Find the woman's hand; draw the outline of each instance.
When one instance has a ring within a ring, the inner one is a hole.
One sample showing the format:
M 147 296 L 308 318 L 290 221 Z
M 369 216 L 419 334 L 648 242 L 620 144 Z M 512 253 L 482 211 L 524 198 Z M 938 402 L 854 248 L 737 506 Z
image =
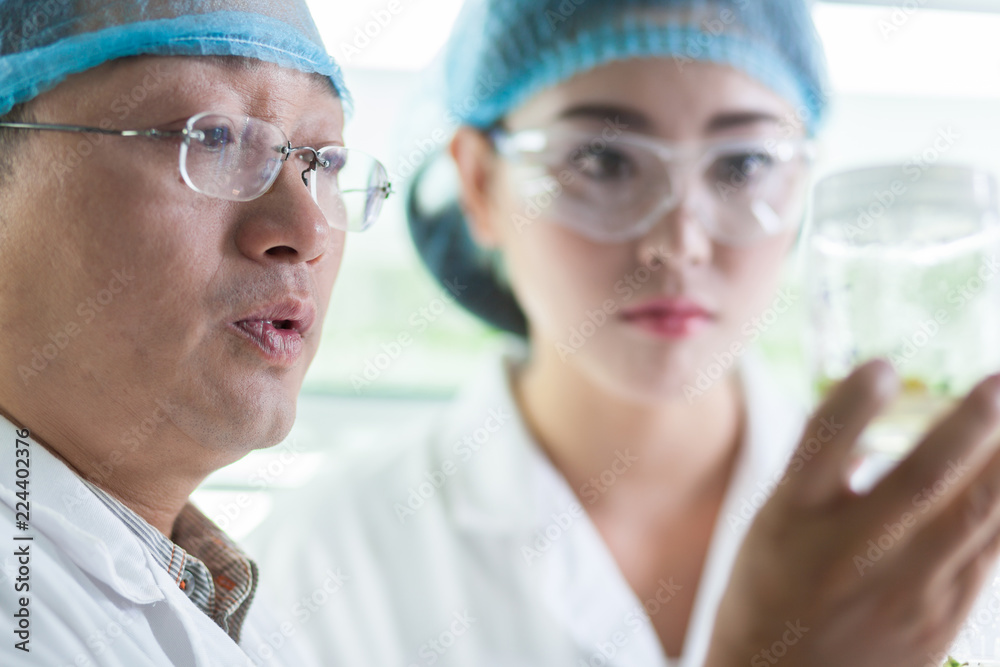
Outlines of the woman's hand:
M 907 459 L 864 496 L 850 490 L 847 482 L 854 446 L 864 428 L 893 399 L 898 382 L 887 363 L 874 361 L 860 368 L 839 386 L 814 415 L 779 488 L 757 516 L 742 547 L 720 609 L 706 667 L 783 665 L 789 667 L 941 667 L 946 650 L 961 626 L 998 554 L 1000 523 L 1000 375 L 981 382 L 952 414 L 933 428 Z

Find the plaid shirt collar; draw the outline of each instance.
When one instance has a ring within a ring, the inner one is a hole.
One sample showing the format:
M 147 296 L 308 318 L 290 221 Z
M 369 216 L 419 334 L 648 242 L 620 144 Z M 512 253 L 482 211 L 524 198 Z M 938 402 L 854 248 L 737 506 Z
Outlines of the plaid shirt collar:
M 94 493 L 139 539 L 195 605 L 218 624 L 238 644 L 243 621 L 255 594 L 258 577 L 257 565 L 213 523 L 189 502 L 185 505 L 174 524 L 172 541 L 118 500 L 91 482 L 83 480 Z

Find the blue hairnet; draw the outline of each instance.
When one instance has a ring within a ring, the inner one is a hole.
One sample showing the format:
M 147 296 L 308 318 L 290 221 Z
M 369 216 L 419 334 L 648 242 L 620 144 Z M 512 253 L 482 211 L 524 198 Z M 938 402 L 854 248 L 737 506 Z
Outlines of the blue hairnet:
M 608 62 L 633 58 L 666 57 L 725 64 L 744 71 L 791 102 L 811 133 L 825 111 L 825 62 L 806 0 L 467 0 L 445 53 L 447 105 L 463 123 L 482 128 L 488 127 L 538 92 Z
M 728 65 L 748 74 L 790 102 L 797 116 L 790 122 L 800 123 L 809 134 L 815 134 L 827 110 L 825 57 L 811 17 L 811 0 L 467 0 L 443 56 L 441 72 L 448 118 L 485 130 L 538 93 L 583 72 L 616 60 L 661 57 Z M 453 180 L 443 186 L 439 175 L 444 159 L 438 155 L 416 176 L 408 193 L 407 210 L 411 235 L 424 262 L 438 281 L 458 281 L 469 286 L 458 299 L 467 310 L 500 329 L 525 337 L 529 323 L 506 282 L 496 274 L 496 262 L 469 237 Z
M 140 55 L 229 56 L 250 57 L 300 71 L 328 76 L 347 110 L 351 102 L 339 66 L 326 52 L 304 0 L 0 0 L 0 114 L 6 114 L 14 105 L 26 101 L 51 88 L 69 76 L 117 58 Z

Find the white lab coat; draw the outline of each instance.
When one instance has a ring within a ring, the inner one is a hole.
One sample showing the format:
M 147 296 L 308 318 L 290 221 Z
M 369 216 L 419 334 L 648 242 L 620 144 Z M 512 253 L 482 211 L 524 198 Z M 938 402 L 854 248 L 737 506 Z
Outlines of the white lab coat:
M 680 660 L 668 661 L 647 616 L 669 601 L 672 581 L 664 581 L 657 600 L 639 601 L 574 493 L 533 441 L 517 413 L 505 365 L 496 363 L 437 420 L 407 435 L 398 446 L 365 454 L 361 459 L 320 474 L 310 488 L 279 499 L 274 515 L 246 543 L 262 564 L 262 585 L 284 597 L 283 607 L 306 599 L 323 573 L 334 567 L 344 578 L 343 588 L 315 609 L 304 630 L 325 665 L 352 667 L 405 667 L 429 665 L 464 667 L 572 667 L 593 665 L 702 667 L 716 610 L 743 533 L 772 481 L 780 476 L 802 429 L 803 410 L 779 396 L 759 362 L 747 357 L 741 371 L 748 403 L 747 433 L 712 541 Z M 623 442 L 618 470 L 627 475 L 628 443 Z
M 0 598 L 0 666 L 43 665 L 47 667 L 143 667 L 152 665 L 178 667 L 233 667 L 259 664 L 296 666 L 313 664 L 295 648 L 297 627 L 280 627 L 270 619 L 260 598 L 255 598 L 243 625 L 240 646 L 191 602 L 127 527 L 84 485 L 77 475 L 35 441 L 30 440 L 29 513 L 29 531 L 16 530 L 15 511 L 19 487 L 15 486 L 15 426 L 0 416 Z M 30 653 L 14 647 L 22 639 L 13 634 L 22 596 L 28 598 Z M 14 553 L 28 544 L 27 582 L 22 579 L 20 556 Z M 34 536 L 31 541 L 14 541 L 14 537 Z M 25 583 L 31 587 L 27 592 L 14 589 Z

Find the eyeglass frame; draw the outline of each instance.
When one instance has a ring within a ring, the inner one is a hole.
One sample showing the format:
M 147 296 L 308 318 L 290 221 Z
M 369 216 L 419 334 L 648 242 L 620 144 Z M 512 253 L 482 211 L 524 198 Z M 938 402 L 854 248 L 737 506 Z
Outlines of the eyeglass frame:
M 137 137 L 159 139 L 182 138 L 189 146 L 191 140 L 201 141 L 205 134 L 199 130 L 193 130 L 189 127 L 195 120 L 211 115 L 230 116 L 222 112 L 207 111 L 195 114 L 185 120 L 185 127 L 179 130 L 165 130 L 154 128 L 142 130 L 119 130 L 89 126 L 61 124 L 14 122 L 0 122 L 0 128 L 24 130 L 51 131 L 75 133 L 87 133 L 130 138 Z M 272 123 L 259 119 L 254 119 L 273 126 L 280 131 L 286 142 L 278 152 L 282 155 L 282 168 L 292 155 L 304 151 L 312 152 L 312 159 L 300 175 L 305 187 L 310 188 L 307 176 L 308 172 L 315 172 L 318 167 L 328 168 L 330 162 L 321 158 L 320 151 L 332 147 L 336 147 L 351 150 L 337 144 L 332 144 L 318 148 L 306 146 L 294 146 L 283 131 Z M 270 183 L 257 195 L 248 199 L 230 200 L 228 201 L 253 201 L 270 191 L 282 170 L 278 169 Z M 195 187 L 184 170 L 181 170 L 186 184 L 192 190 L 209 197 L 226 200 L 226 198 L 208 194 Z M 378 188 L 387 200 L 394 192 L 391 182 L 387 182 Z

